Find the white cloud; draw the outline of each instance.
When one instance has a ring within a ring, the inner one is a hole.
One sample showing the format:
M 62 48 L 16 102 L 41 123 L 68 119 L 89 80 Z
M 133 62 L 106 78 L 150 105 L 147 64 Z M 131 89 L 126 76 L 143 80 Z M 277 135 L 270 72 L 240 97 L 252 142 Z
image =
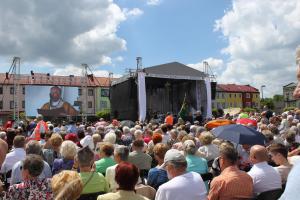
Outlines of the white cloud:
M 157 5 L 161 3 L 161 0 L 147 0 L 147 5 L 153 5 L 153 6 Z
M 55 70 L 53 74 L 55 75 L 66 76 L 73 75 L 78 76 L 82 76 L 83 72 L 82 68 L 80 67 L 75 66 L 71 65 L 69 65 L 63 68 L 59 68 Z M 105 70 L 93 70 L 93 72 L 94 76 L 99 77 L 108 77 L 109 75 L 109 71 Z M 116 78 L 121 77 L 121 75 L 119 74 L 113 74 L 113 77 Z
M 223 61 L 224 60 L 220 59 L 210 57 L 206 59 L 205 59 L 198 63 L 194 64 L 189 64 L 187 65 L 193 68 L 198 70 L 203 71 L 203 62 L 206 61 L 209 65 L 213 73 L 217 73 L 222 70 L 223 70 L 225 66 Z
M 82 0 L 78 1 L 70 0 L 45 0 L 41 1 L 37 0 L 28 1 L 10 0 L 2 0 L 0 8 L 0 60 L 9 60 L 14 56 L 19 56 L 23 61 L 32 65 L 62 66 L 73 65 L 79 65 L 82 63 L 87 63 L 93 65 L 111 64 L 111 57 L 112 53 L 126 50 L 126 41 L 117 35 L 118 28 L 121 23 L 127 19 L 128 15 L 125 15 L 122 9 L 112 0 Z M 138 9 L 134 9 L 128 12 L 130 16 L 142 13 Z
M 123 14 L 124 13 L 126 17 L 137 16 L 139 16 L 143 14 L 144 13 L 141 9 L 137 8 L 134 8 L 130 10 L 126 8 L 124 8 L 123 10 Z
M 125 59 L 121 56 L 119 56 L 114 59 L 114 60 L 118 62 L 121 62 Z
M 262 85 L 266 85 L 266 95 L 270 96 L 276 93 L 282 93 L 282 86 L 288 83 L 296 80 L 295 75 L 296 68 L 295 65 L 295 49 L 300 43 L 300 1 L 296 0 L 285 1 L 277 0 L 267 0 L 263 1 L 259 0 L 246 1 L 242 0 L 233 0 L 232 8 L 226 11 L 224 16 L 220 19 L 216 21 L 215 30 L 221 31 L 225 39 L 228 40 L 228 46 L 221 51 L 229 56 L 229 60 L 224 71 L 217 81 L 226 83 L 233 82 L 243 84 L 250 84 L 258 88 Z

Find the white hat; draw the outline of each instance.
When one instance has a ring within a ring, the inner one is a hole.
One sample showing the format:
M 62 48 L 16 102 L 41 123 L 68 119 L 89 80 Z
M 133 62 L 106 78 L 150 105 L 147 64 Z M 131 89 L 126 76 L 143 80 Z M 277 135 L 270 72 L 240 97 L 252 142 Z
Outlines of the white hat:
M 178 162 L 186 162 L 185 156 L 178 150 L 176 149 L 171 149 L 167 151 L 164 158 L 164 162 L 161 166 L 161 168 L 164 168 L 166 166 L 167 162 L 171 161 Z

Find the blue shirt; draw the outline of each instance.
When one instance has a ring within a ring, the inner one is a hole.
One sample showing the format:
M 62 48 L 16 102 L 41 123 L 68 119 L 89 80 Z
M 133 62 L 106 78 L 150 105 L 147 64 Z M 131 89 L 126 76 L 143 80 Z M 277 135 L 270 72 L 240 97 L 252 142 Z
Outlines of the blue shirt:
M 53 163 L 53 166 L 52 171 L 53 175 L 54 175 L 58 173 L 63 170 L 71 170 L 73 166 L 74 162 L 74 160 L 70 160 L 61 158 L 57 159 L 55 159 Z
M 205 158 L 202 158 L 198 156 L 188 154 L 187 156 L 186 154 L 187 167 L 187 171 L 190 172 L 195 172 L 201 174 L 209 173 L 208 172 L 208 167 L 207 162 Z M 208 181 L 206 181 L 204 182 L 207 190 L 208 192 Z
M 76 133 L 77 135 L 77 129 L 75 125 L 69 125 L 67 129 L 67 133 Z
M 200 174 L 208 173 L 208 167 L 206 159 L 199 157 L 200 156 L 191 155 L 187 154 L 189 155 L 186 155 L 187 167 L 187 171 L 190 172 L 196 172 Z
M 147 183 L 149 185 L 157 190 L 159 187 L 159 186 L 168 181 L 168 178 L 166 170 L 155 167 L 150 169 L 148 174 Z
M 23 182 L 22 174 L 21 171 L 22 161 L 18 161 L 13 167 L 12 169 L 12 173 L 11 177 L 10 184 L 11 185 Z M 51 168 L 47 162 L 43 161 L 44 163 L 44 167 L 42 172 L 39 176 L 39 180 L 42 180 L 46 178 L 52 178 Z

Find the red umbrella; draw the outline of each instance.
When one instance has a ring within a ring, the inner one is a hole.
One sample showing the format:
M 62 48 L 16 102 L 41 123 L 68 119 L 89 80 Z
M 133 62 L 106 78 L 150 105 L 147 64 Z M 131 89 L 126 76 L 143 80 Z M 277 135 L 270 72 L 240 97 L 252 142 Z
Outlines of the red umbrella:
M 217 127 L 231 124 L 235 124 L 233 121 L 225 119 L 218 119 L 210 121 L 204 126 L 209 130 L 210 130 Z
M 240 119 L 239 119 L 235 122 L 238 124 L 247 125 L 251 124 L 251 125 L 256 127 L 257 126 L 257 122 L 258 121 L 247 118 L 242 118 Z

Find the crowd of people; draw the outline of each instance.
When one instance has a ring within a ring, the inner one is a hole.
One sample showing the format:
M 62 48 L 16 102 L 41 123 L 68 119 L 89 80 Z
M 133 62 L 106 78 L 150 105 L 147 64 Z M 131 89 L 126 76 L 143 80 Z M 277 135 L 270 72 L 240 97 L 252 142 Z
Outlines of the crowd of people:
M 207 199 L 212 200 L 247 199 L 296 199 L 298 181 L 300 177 L 297 163 L 300 158 L 300 110 L 293 110 L 277 115 L 269 110 L 260 113 L 250 112 L 242 112 L 234 115 L 226 114 L 221 117 L 231 119 L 233 123 L 240 118 L 246 117 L 258 123 L 245 125 L 257 130 L 265 136 L 265 145 L 237 144 L 217 138 L 212 134 L 202 116 L 192 121 L 177 120 L 169 113 L 162 124 L 152 120 L 148 123 L 123 124 L 115 119 L 110 122 L 102 119 L 94 123 L 81 124 L 73 122 L 57 124 L 50 121 L 45 122 L 40 115 L 35 119 L 27 123 L 22 123 L 14 128 L 9 128 L 0 132 L 1 199 L 24 199 L 37 200 L 44 199 L 69 200 L 82 199 L 115 200 L 120 199 L 144 200 L 148 199 L 163 200 L 196 200 Z

